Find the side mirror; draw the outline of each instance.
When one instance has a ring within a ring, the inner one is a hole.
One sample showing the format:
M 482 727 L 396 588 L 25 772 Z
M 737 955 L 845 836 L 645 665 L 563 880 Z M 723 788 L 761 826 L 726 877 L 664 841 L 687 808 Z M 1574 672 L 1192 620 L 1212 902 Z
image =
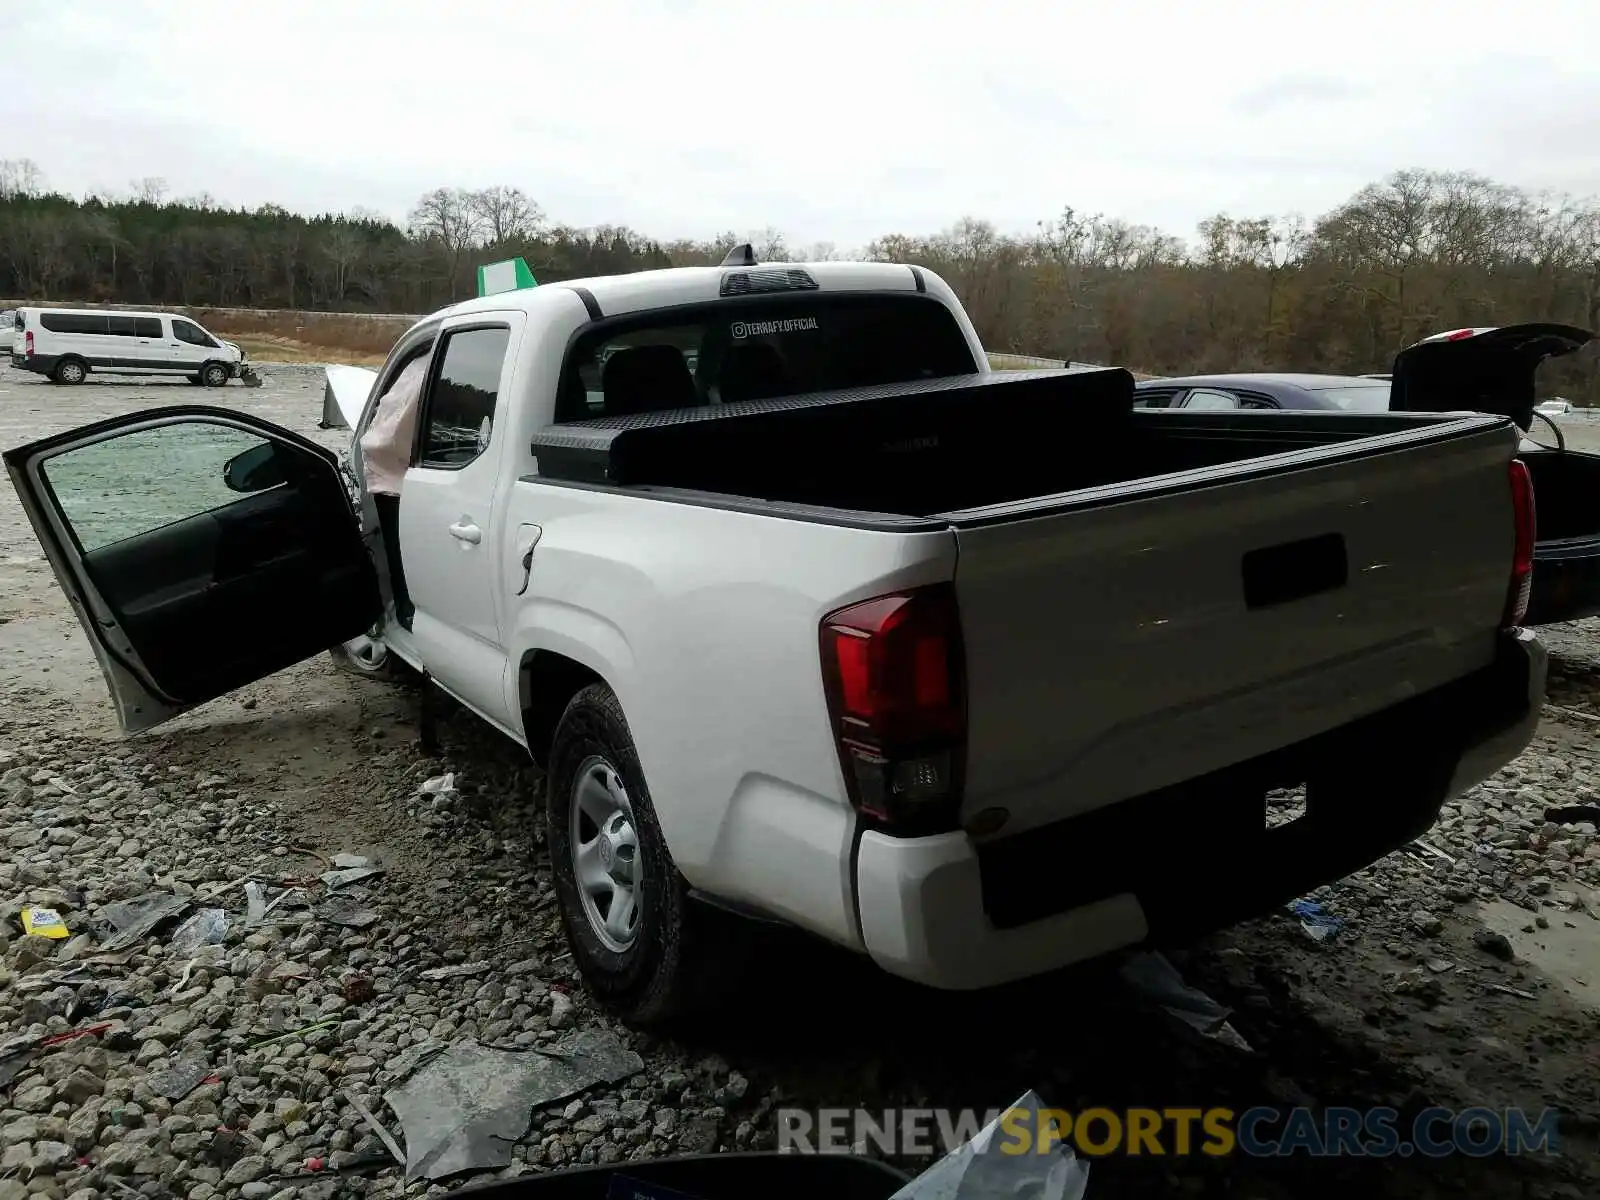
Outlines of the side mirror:
M 242 493 L 253 493 L 271 488 L 287 481 L 277 449 L 272 443 L 267 442 L 236 455 L 225 464 L 223 474 L 225 484 L 231 490 Z

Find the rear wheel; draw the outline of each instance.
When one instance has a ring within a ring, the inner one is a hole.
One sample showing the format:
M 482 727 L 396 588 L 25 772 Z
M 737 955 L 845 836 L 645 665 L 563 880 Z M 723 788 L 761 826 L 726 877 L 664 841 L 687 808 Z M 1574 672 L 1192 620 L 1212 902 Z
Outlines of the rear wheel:
M 626 1022 L 641 1026 L 656 1025 L 686 1012 L 710 991 L 716 947 L 706 935 L 710 915 L 694 903 L 668 851 L 628 728 L 616 696 L 601 683 L 580 690 L 567 707 L 554 736 L 546 785 L 545 814 L 548 846 L 561 918 L 577 965 L 597 998 Z
M 229 367 L 223 363 L 211 362 L 204 365 L 200 373 L 203 384 L 208 387 L 217 387 L 224 386 L 228 381 L 231 375 Z
M 66 385 L 82 384 L 88 373 L 87 364 L 80 359 L 72 358 L 66 358 L 57 364 L 51 376 L 54 382 Z

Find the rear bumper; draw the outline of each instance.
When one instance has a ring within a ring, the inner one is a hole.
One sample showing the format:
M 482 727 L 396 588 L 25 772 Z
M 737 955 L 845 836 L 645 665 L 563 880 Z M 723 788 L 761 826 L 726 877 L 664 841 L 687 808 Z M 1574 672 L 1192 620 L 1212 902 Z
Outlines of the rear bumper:
M 59 361 L 59 356 L 53 355 L 42 355 L 24 356 L 13 351 L 10 358 L 10 364 L 14 368 L 44 375 L 50 375 Z
M 1136 798 L 1023 834 L 976 845 L 962 833 L 901 840 L 871 831 L 861 837 L 856 879 L 863 940 L 874 961 L 894 974 L 945 989 L 970 989 L 996 985 L 1059 968 L 1150 939 L 1194 936 L 1275 909 L 1298 895 L 1360 869 L 1429 829 L 1446 798 L 1486 778 L 1519 754 L 1534 735 L 1544 694 L 1546 658 L 1542 645 L 1526 630 L 1503 634 L 1495 662 L 1484 670 L 1318 738 L 1187 784 Z M 1270 830 L 1265 827 L 1264 791 L 1304 782 L 1308 809 L 1298 821 Z
M 1536 545 L 1532 585 L 1526 623 L 1530 625 L 1543 625 L 1600 615 L 1600 537 L 1593 537 Z

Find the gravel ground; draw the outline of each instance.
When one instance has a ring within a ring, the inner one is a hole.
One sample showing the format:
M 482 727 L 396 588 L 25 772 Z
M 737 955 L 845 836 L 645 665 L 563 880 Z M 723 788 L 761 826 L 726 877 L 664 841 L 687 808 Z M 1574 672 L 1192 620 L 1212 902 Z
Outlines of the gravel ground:
M 412 694 L 309 662 L 135 740 L 118 737 L 95 664 L 7 486 L 0 493 L 0 843 L 0 1072 L 11 1042 L 91 1029 L 38 1047 L 0 1094 L 0 1198 L 401 1196 L 428 1194 L 429 1184 L 406 1185 L 351 1098 L 401 1134 L 384 1098 L 428 1048 L 465 1039 L 525 1047 L 608 1029 L 643 1057 L 640 1073 L 539 1110 L 503 1176 L 564 1164 L 771 1145 L 779 1105 L 1002 1107 L 1030 1087 L 1060 1107 L 1285 1104 L 1559 1108 L 1562 1136 L 1559 1158 L 1107 1159 L 1094 1163 L 1088 1197 L 1181 1195 L 1266 1197 L 1597 1196 L 1600 1184 L 1600 842 L 1593 825 L 1546 823 L 1546 807 L 1600 802 L 1600 621 L 1546 631 L 1558 663 L 1538 744 L 1497 778 L 1450 805 L 1424 853 L 1395 855 L 1315 897 L 1345 924 L 1331 941 L 1315 941 L 1285 913 L 1169 953 L 1188 978 L 1228 1007 L 1249 1051 L 1202 1038 L 1131 1000 L 1107 964 L 977 997 L 921 992 L 803 939 L 774 935 L 762 969 L 719 1018 L 668 1041 L 619 1031 L 589 1005 L 565 955 L 533 812 L 542 781 L 511 747 L 459 714 L 445 721 L 439 758 L 417 747 Z M 187 386 L 106 382 L 61 390 L 0 367 L 0 446 L 153 404 L 194 402 Z M 170 924 L 117 953 L 95 927 L 101 906 L 154 893 L 228 914 L 220 945 L 189 947 Z M 266 387 L 205 394 L 319 437 L 320 373 L 268 365 Z M 387 871 L 338 893 L 375 916 L 362 928 L 332 923 L 337 900 L 317 878 L 339 852 L 366 856 Z M 54 905 L 77 936 L 63 943 L 23 935 L 15 915 L 22 903 Z M 245 881 L 303 890 L 259 925 L 247 925 Z M 168 1088 L 164 1071 L 193 1064 L 193 1091 Z M 422 784 L 449 771 L 456 788 L 428 793 Z

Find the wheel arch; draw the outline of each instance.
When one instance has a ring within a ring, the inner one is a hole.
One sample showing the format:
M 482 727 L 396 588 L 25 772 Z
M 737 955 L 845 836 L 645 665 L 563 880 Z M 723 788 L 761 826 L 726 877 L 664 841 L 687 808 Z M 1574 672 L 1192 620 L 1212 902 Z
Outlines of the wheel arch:
M 556 650 L 539 648 L 525 651 L 519 663 L 518 676 L 518 697 L 524 735 L 530 755 L 541 770 L 548 769 L 550 752 L 556 727 L 572 698 L 586 686 L 599 683 L 616 690 L 609 680 L 593 667 Z

